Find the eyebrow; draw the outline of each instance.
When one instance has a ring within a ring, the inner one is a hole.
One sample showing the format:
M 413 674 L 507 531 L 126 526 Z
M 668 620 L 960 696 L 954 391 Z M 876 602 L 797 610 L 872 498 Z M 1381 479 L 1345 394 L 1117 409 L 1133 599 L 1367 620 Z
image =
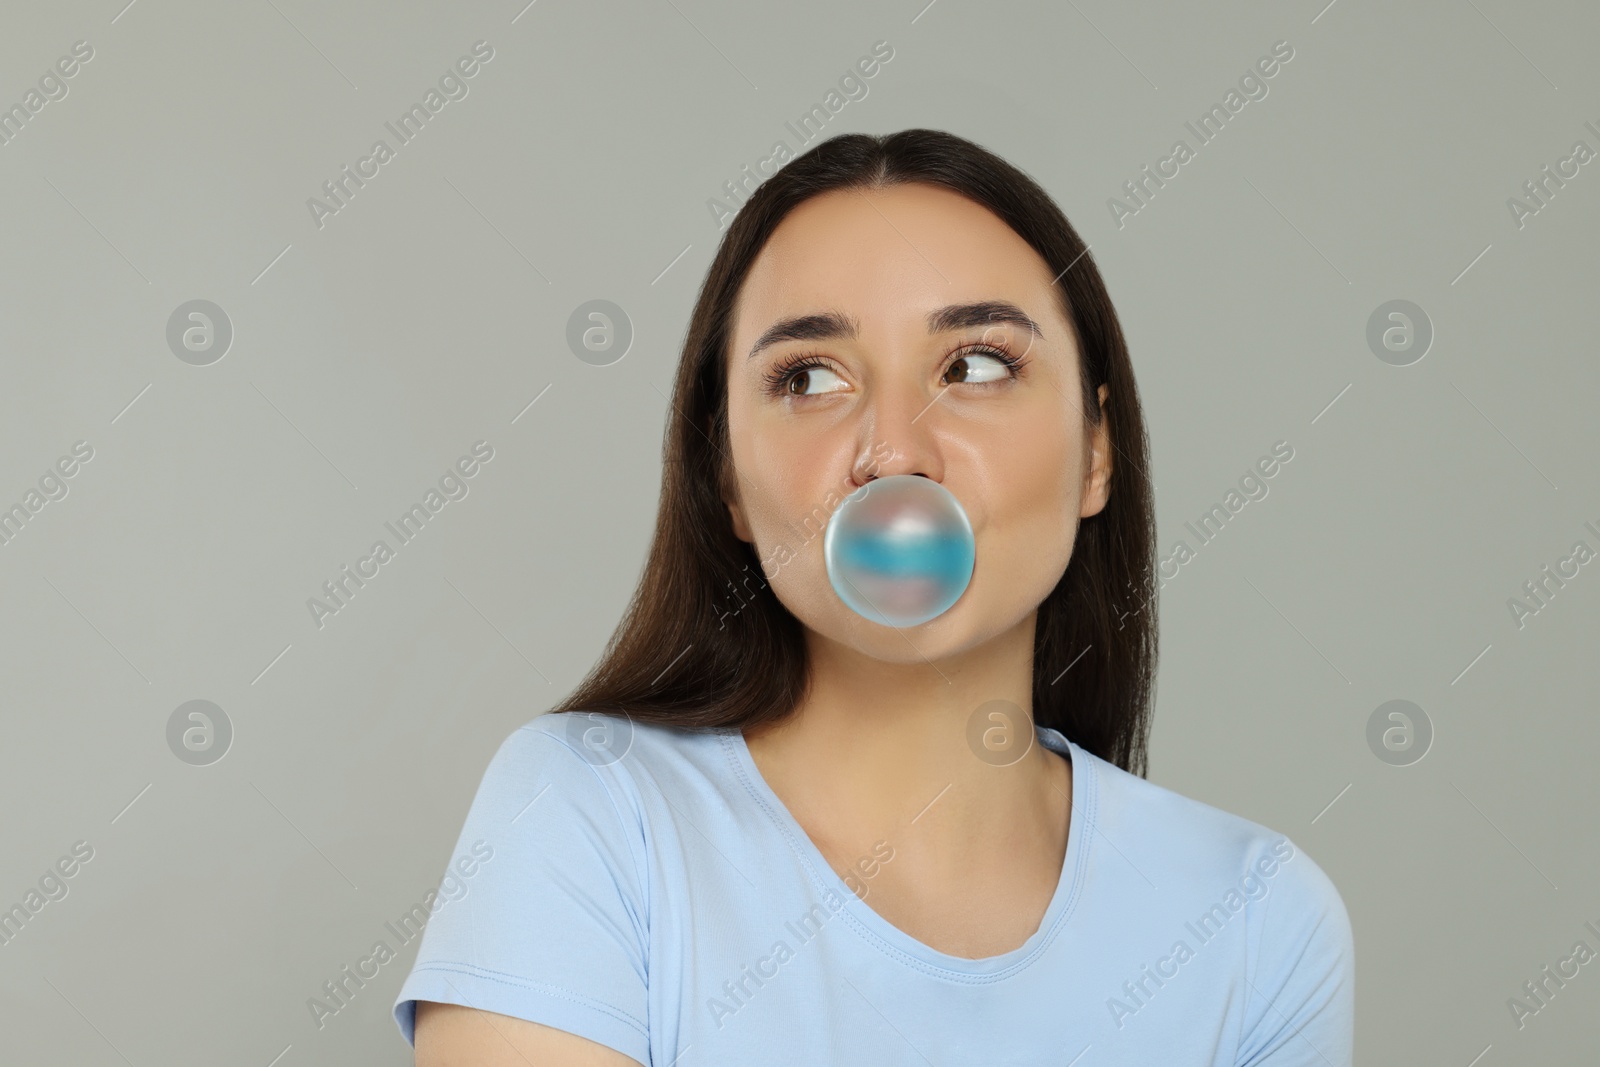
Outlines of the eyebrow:
M 964 304 L 949 305 L 935 310 L 926 317 L 929 334 L 1000 323 L 1007 323 L 1028 331 L 1041 340 L 1044 335 L 1038 324 L 1019 307 L 1011 302 L 990 300 Z M 763 333 L 751 348 L 747 359 L 753 358 L 765 348 L 786 341 L 856 339 L 859 331 L 856 322 L 840 312 L 830 311 L 788 318 L 776 322 Z

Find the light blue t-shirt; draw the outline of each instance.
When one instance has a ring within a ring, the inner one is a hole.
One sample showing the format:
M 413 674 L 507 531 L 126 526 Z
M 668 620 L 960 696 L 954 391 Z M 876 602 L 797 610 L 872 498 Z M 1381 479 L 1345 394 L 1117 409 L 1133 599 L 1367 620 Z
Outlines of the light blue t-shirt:
M 760 774 L 738 729 L 698 731 L 632 723 L 624 716 L 560 712 L 540 716 L 508 737 L 486 769 L 456 849 L 479 858 L 446 878 L 456 889 L 427 921 L 416 960 L 394 1006 L 399 1028 L 412 1042 L 416 999 L 463 1004 L 569 1031 L 620 1051 L 649 1067 L 876 1064 L 1086 1067 L 1348 1067 L 1352 1062 L 1354 951 L 1349 917 L 1334 884 L 1311 859 L 1280 833 L 1147 782 L 1083 750 L 1054 729 L 1036 728 L 1040 743 L 1070 759 L 1073 769 L 1069 842 L 1058 884 L 1037 931 L 1013 951 L 977 960 L 939 952 L 893 926 L 871 908 L 871 877 L 892 860 L 896 842 L 886 839 L 843 877 L 834 871 Z

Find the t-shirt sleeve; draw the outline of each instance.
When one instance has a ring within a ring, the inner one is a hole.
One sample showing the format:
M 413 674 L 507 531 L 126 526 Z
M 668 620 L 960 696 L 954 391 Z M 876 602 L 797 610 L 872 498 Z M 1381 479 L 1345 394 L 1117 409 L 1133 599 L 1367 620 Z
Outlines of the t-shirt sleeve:
M 1293 843 L 1282 838 L 1294 851 L 1268 882 L 1270 890 L 1248 972 L 1247 1003 L 1237 1061 L 1238 1067 L 1350 1067 L 1353 1061 L 1354 1015 L 1354 945 L 1351 923 L 1339 892 L 1327 874 Z
M 532 1021 L 582 1036 L 648 1064 L 647 960 L 648 928 L 643 832 L 634 807 L 618 796 L 595 765 L 537 719 L 504 740 L 482 778 L 421 939 L 415 963 L 399 993 L 393 1012 L 404 1038 L 414 1046 L 415 1005 L 420 1000 L 459 1004 Z

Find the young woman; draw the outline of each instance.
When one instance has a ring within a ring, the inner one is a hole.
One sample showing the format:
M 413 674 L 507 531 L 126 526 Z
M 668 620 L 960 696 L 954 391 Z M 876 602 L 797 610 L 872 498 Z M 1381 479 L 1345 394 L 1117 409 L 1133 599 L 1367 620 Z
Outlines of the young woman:
M 1155 643 L 1153 510 L 1143 423 L 1130 361 L 1106 288 L 1081 239 L 1046 193 L 1023 173 L 968 140 L 917 128 L 887 136 L 839 135 L 786 164 L 744 204 L 717 251 L 693 313 L 669 410 L 658 524 L 637 595 L 600 663 L 565 703 L 511 734 L 486 771 L 460 837 L 478 858 L 464 898 L 437 904 L 394 1012 L 421 1065 L 995 1064 L 1340 1067 L 1353 1057 L 1353 944 L 1347 912 L 1330 878 L 1285 836 L 1144 780 Z M 855 613 L 836 593 L 823 558 L 826 525 L 851 492 L 897 474 L 930 479 L 954 495 L 970 521 L 975 564 L 960 598 L 929 622 L 893 628 Z

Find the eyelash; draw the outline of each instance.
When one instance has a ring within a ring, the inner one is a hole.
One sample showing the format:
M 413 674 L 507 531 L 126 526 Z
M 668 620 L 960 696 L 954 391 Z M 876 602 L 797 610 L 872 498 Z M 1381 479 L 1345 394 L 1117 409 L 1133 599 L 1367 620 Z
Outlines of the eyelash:
M 764 375 L 764 390 L 770 397 L 788 397 L 787 388 L 789 380 L 799 371 L 816 368 L 832 370 L 817 352 L 803 352 L 787 357 Z M 962 347 L 952 352 L 943 370 L 947 373 L 951 365 L 970 354 L 987 355 L 1006 366 L 1010 373 L 1008 378 L 990 382 L 956 383 L 978 386 L 992 386 L 1015 380 L 1019 377 L 1022 369 L 1030 361 L 1028 357 L 1016 356 L 1003 348 L 988 344 L 976 344 Z M 796 394 L 793 398 L 800 399 L 805 394 Z

